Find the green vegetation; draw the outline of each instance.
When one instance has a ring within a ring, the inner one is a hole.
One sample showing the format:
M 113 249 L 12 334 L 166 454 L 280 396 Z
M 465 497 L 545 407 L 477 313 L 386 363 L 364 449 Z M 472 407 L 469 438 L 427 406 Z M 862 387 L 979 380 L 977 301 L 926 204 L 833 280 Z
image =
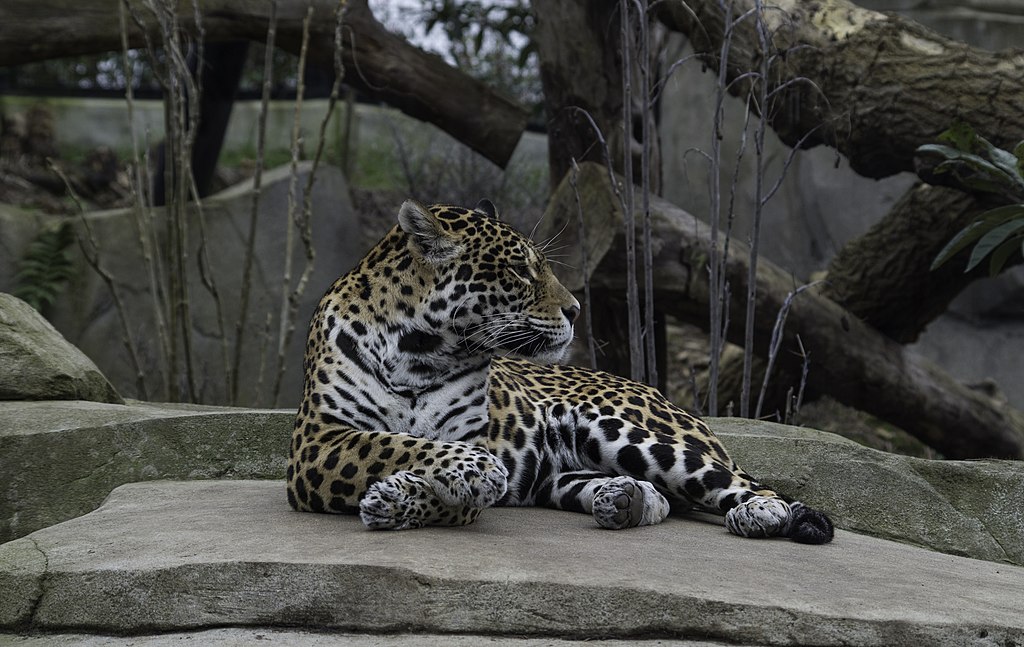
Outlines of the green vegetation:
M 75 234 L 68 220 L 64 220 L 42 228 L 36 238 L 31 242 L 15 276 L 16 285 L 13 294 L 29 304 L 38 311 L 42 312 L 44 308 L 54 301 L 66 285 L 69 278 L 73 275 L 74 269 L 68 255 L 68 249 L 75 241 Z
M 957 124 L 942 134 L 938 139 L 947 143 L 925 145 L 917 149 L 918 157 L 933 165 L 931 175 L 941 183 L 989 194 L 999 200 L 1011 203 L 984 212 L 972 223 L 959 232 L 939 253 L 932 264 L 933 271 L 958 253 L 974 243 L 965 271 L 970 271 L 988 257 L 990 275 L 996 275 L 1017 252 L 1024 254 L 1024 141 L 1018 144 L 1012 153 L 994 146 L 965 124 Z

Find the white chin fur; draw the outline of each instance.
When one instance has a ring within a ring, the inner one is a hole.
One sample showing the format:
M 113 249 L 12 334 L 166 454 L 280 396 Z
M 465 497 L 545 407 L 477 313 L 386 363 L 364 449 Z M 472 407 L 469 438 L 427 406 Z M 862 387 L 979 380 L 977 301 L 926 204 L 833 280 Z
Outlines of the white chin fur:
M 526 358 L 538 364 L 553 364 L 561 362 L 569 353 L 570 344 L 568 343 L 561 347 L 548 350 Z

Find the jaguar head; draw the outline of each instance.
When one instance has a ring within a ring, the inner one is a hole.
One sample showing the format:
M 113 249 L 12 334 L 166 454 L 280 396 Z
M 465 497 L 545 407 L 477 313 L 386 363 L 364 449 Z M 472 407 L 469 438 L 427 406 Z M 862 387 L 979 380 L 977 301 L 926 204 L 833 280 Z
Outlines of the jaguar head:
M 425 206 L 408 199 L 399 210 L 399 226 L 408 236 L 410 249 L 417 263 L 427 269 L 432 282 L 424 296 L 425 316 L 457 338 L 459 347 L 470 354 L 514 355 L 545 363 L 559 361 L 564 357 L 573 339 L 573 326 L 580 311 L 580 303 L 557 279 L 543 253 L 537 245 L 499 218 L 493 204 L 485 200 L 472 209 L 442 205 Z

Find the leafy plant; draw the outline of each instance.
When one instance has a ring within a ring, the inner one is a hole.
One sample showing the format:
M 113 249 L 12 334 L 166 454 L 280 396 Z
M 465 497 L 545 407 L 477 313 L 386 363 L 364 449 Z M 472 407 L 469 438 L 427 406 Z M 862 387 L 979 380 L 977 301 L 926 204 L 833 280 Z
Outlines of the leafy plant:
M 957 124 L 938 137 L 944 144 L 929 144 L 918 148 L 916 159 L 919 175 L 928 182 L 991 194 L 1010 204 L 997 207 L 980 214 L 976 220 L 958 233 L 940 252 L 932 263 L 931 270 L 937 268 L 973 243 L 973 247 L 964 272 L 971 271 L 988 257 L 990 275 L 997 275 L 1018 250 L 1024 255 L 1024 142 L 1019 143 L 1012 152 L 998 148 L 976 133 L 967 124 Z
M 30 244 L 15 276 L 16 285 L 13 294 L 28 303 L 39 312 L 53 302 L 66 285 L 69 278 L 73 275 L 74 269 L 68 255 L 68 249 L 75 241 L 75 234 L 67 219 L 58 223 L 44 227 Z

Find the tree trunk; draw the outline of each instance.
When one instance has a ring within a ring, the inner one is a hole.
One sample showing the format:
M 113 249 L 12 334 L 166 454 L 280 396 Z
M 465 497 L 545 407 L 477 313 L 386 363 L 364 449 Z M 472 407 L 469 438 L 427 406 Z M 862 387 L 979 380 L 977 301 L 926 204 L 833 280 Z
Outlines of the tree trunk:
M 434 124 L 502 168 L 506 165 L 526 125 L 527 110 L 492 90 L 483 83 L 447 65 L 439 56 L 424 52 L 386 30 L 373 17 L 365 0 L 349 0 L 345 6 L 342 60 L 346 70 L 346 83 L 399 109 L 412 117 Z M 0 4 L 0 66 L 121 49 L 121 39 L 116 0 L 3 0 Z M 301 46 L 303 21 L 308 6 L 314 9 L 310 35 L 309 60 L 331 67 L 334 57 L 335 0 L 307 0 L 278 3 L 278 46 L 297 55 Z M 271 4 L 263 0 L 197 0 L 204 34 L 209 42 L 242 39 L 265 42 Z M 175 10 L 183 27 L 195 32 L 193 3 L 186 0 L 165 0 Z M 152 38 L 158 38 L 158 29 L 144 0 L 129 0 L 130 9 L 143 22 Z M 129 16 L 128 25 L 130 47 L 146 47 L 143 33 Z
M 943 247 L 982 212 L 992 206 L 969 194 L 953 189 L 917 184 L 906 193 L 888 215 L 870 229 L 866 234 L 844 246 L 830 263 L 823 293 L 884 334 L 901 343 L 914 343 L 927 325 L 946 310 L 950 302 L 971 282 L 989 275 L 987 264 L 983 263 L 969 273 L 964 272 L 970 247 L 932 272 L 930 266 Z M 1013 264 L 1021 262 L 1018 255 Z
M 961 119 L 999 147 L 1010 149 L 1024 137 L 1024 55 L 1020 50 L 991 53 L 945 38 L 898 15 L 865 10 L 845 0 L 778 0 L 765 13 L 776 49 L 785 54 L 775 59 L 771 76 L 775 88 L 791 83 L 771 104 L 772 127 L 787 145 L 809 147 L 825 143 L 846 155 L 856 173 L 877 179 L 903 171 L 913 171 L 914 151 Z M 721 49 L 725 30 L 719 0 L 662 3 L 659 16 L 666 25 L 687 35 L 708 65 L 717 69 L 717 56 Z M 759 67 L 761 49 L 753 20 L 749 16 L 733 29 L 729 60 L 729 80 Z M 754 8 L 755 0 L 732 0 L 734 17 Z M 734 84 L 731 91 L 745 95 L 745 84 Z
M 973 281 L 988 276 L 987 264 L 983 263 L 967 274 L 963 270 L 971 251 L 969 247 L 933 272 L 930 267 L 938 253 L 954 235 L 973 221 L 977 215 L 993 206 L 968 193 L 919 183 L 913 187 L 897 202 L 889 213 L 863 236 L 845 245 L 831 262 L 821 293 L 845 308 L 850 313 L 898 343 L 914 343 L 929 323 L 943 313 L 954 298 Z M 722 399 L 739 399 L 738 386 L 742 363 L 734 359 L 723 362 L 719 385 Z M 786 386 L 799 379 L 799 374 L 778 375 L 766 396 L 766 412 L 785 408 Z M 1022 263 L 1018 254 L 1006 267 Z
M 861 322 L 834 302 L 811 289 L 794 298 L 785 326 L 776 366 L 784 373 L 799 375 L 803 359 L 795 353 L 798 334 L 810 358 L 809 393 L 821 393 L 897 425 L 952 459 L 985 457 L 1024 458 L 1024 414 L 958 384 L 942 370 Z M 668 202 L 656 199 L 652 202 L 654 269 L 657 302 L 671 315 L 706 329 L 709 293 L 706 268 L 709 254 L 708 226 Z M 606 168 L 591 164 L 582 166 L 578 182 L 589 234 L 586 240 L 593 289 L 613 291 L 622 289 L 624 261 L 621 208 L 610 187 Z M 762 258 L 758 267 L 758 312 L 777 313 L 794 287 L 791 275 Z M 729 308 L 732 313 L 744 312 L 745 304 L 748 249 L 733 240 L 724 272 L 732 287 Z M 567 180 L 555 192 L 543 222 L 556 230 L 568 219 L 576 217 L 576 198 Z M 762 316 L 755 323 L 754 345 L 759 355 L 765 356 L 775 318 Z M 569 288 L 579 288 L 584 278 L 578 269 L 558 268 Z M 734 315 L 726 337 L 740 343 L 743 333 L 740 318 Z M 563 236 L 569 250 L 581 248 L 574 227 L 566 227 Z M 570 254 L 567 265 L 580 268 L 579 260 Z
M 657 133 L 652 110 L 647 110 L 647 128 L 644 127 L 644 102 L 649 100 L 644 90 L 642 48 L 637 45 L 652 26 L 637 14 L 634 3 L 630 3 L 631 29 L 626 30 L 627 51 L 623 49 L 623 26 L 620 3 L 585 0 L 534 0 L 531 5 L 538 22 L 533 38 L 537 44 L 548 124 L 549 169 L 553 190 L 576 162 L 590 161 L 611 167 L 617 172 L 626 174 L 625 151 L 629 150 L 632 179 L 637 186 L 643 185 L 642 153 L 646 134 L 649 156 L 649 186 L 653 194 L 660 189 L 660 159 Z M 637 379 L 664 354 L 655 341 L 653 353 L 620 341 L 640 338 L 638 334 L 630 334 L 628 297 L 625 289 L 619 292 L 603 294 L 589 305 L 594 315 L 590 332 L 598 340 L 608 340 L 596 359 L 601 370 Z M 645 327 L 656 340 L 665 336 L 665 322 L 655 315 Z M 641 256 L 637 253 L 637 275 L 642 281 Z M 630 109 L 630 128 L 625 127 L 627 105 Z M 632 324 L 640 329 L 640 316 L 636 315 Z M 643 308 L 643 299 L 637 296 L 638 310 Z M 646 69 L 653 70 L 653 61 L 647 61 Z

